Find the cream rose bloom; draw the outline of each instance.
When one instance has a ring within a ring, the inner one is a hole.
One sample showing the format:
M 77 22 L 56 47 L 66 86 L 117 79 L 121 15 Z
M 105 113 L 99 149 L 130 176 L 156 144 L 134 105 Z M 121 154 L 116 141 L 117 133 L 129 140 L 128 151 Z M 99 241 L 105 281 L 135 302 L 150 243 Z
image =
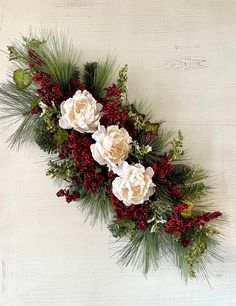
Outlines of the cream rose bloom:
M 61 112 L 62 116 L 59 120 L 59 124 L 61 128 L 65 129 L 69 129 L 73 128 L 78 131 L 82 133 L 86 132 L 87 133 L 92 133 L 96 131 L 98 127 L 101 115 L 102 105 L 96 101 L 93 97 L 88 91 L 84 90 L 85 91 L 78 90 L 73 97 L 68 99 L 61 104 Z
M 129 165 L 126 161 L 123 161 L 116 169 L 112 170 L 118 175 L 112 183 L 112 191 L 116 197 L 126 205 L 128 206 L 132 204 L 141 204 L 145 201 L 149 199 L 155 192 L 155 185 L 152 180 L 154 173 L 153 169 L 150 167 L 146 168 L 140 164 Z
M 101 125 L 98 129 L 91 137 L 97 142 L 91 145 L 91 150 L 93 158 L 101 165 L 108 165 L 109 169 L 112 169 L 116 165 L 118 165 L 121 161 L 127 159 L 132 139 L 124 128 L 120 128 L 116 125 L 111 125 L 106 128 Z

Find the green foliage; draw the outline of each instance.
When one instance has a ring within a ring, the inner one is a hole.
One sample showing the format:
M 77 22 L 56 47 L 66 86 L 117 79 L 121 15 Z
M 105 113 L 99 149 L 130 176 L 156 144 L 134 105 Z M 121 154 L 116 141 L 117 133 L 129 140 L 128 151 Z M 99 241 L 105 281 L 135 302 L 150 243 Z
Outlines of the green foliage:
M 133 142 L 133 144 L 129 154 L 134 155 L 138 160 L 143 159 L 145 159 L 147 154 L 152 151 L 152 147 L 148 145 L 139 145 L 137 142 Z
M 18 90 L 22 90 L 27 88 L 32 82 L 32 76 L 30 72 L 22 69 L 18 69 L 14 71 L 13 79 L 16 85 L 16 87 Z
M 168 175 L 168 180 L 169 180 L 180 187 L 181 189 L 182 194 L 182 198 L 188 200 L 193 201 L 197 200 L 206 195 L 210 188 L 211 187 L 207 186 L 203 180 L 207 178 L 207 176 L 205 170 L 196 166 L 192 165 L 182 164 L 175 164 L 173 169 Z
M 134 232 L 135 226 L 135 222 L 129 219 L 116 219 L 118 220 L 113 220 L 113 222 L 109 224 L 109 226 L 108 227 L 112 234 L 114 238 L 119 238 L 123 237 L 129 233 L 132 237 L 132 235 Z
M 44 64 L 39 68 L 50 75 L 55 82 L 60 85 L 62 90 L 66 90 L 68 87 L 70 81 L 73 77 L 76 71 L 76 66 L 78 62 L 78 56 L 75 51 L 71 43 L 65 35 L 60 35 L 49 34 L 46 40 L 46 43 L 38 45 L 35 47 L 31 47 Z
M 53 144 L 55 148 L 59 148 L 60 146 L 60 145 L 64 143 L 68 135 L 68 132 L 66 130 L 59 127 L 55 134 L 54 135 L 53 140 Z
M 144 231 L 136 230 L 131 239 L 126 240 L 126 238 L 121 240 L 124 244 L 117 252 L 118 259 L 117 263 L 122 266 L 127 266 L 131 263 L 134 268 L 142 268 L 145 275 L 151 267 L 157 268 L 158 261 L 160 252 L 160 246 L 158 236 L 156 233 L 151 233 L 148 230 Z
M 167 221 L 167 215 L 171 213 L 171 206 L 166 203 L 159 200 L 160 201 L 155 201 L 151 203 L 151 213 L 150 218 L 148 221 L 148 222 L 151 226 L 150 231 L 151 233 L 160 231 L 160 225 L 161 225 Z
M 43 151 L 49 154 L 54 152 L 53 145 L 52 147 L 53 141 L 53 134 L 48 131 L 48 127 L 46 123 L 42 117 L 40 117 L 37 124 L 34 126 L 35 142 Z
M 37 122 L 39 118 L 37 116 L 33 115 L 29 114 L 31 115 L 24 116 L 23 119 L 20 124 L 17 128 L 16 130 L 7 140 L 9 143 L 10 148 L 15 148 L 19 149 L 21 147 L 26 144 L 33 144 L 35 140 L 35 136 L 33 127 L 34 127 Z
M 67 160 L 60 160 L 52 161 L 52 160 L 48 162 L 48 169 L 46 173 L 46 175 L 50 176 L 53 178 L 59 179 L 61 180 L 70 181 L 71 177 L 75 175 L 75 168 L 74 161 L 70 159 L 65 159 Z
M 96 72 L 98 64 L 97 62 L 89 62 L 84 65 L 84 70 L 83 81 L 86 89 L 89 91 L 93 92 L 95 89 L 95 80 Z
M 59 113 L 58 109 L 54 106 L 48 107 L 50 106 L 45 106 L 42 115 L 38 121 L 37 126 L 36 124 L 34 129 L 35 135 L 35 141 L 39 146 L 41 149 L 48 153 L 56 152 L 56 151 L 59 147 L 66 139 L 68 135 L 68 132 L 64 129 L 63 129 L 57 124 L 57 120 L 55 120 L 59 114 Z
M 35 93 L 36 89 L 34 87 L 28 88 L 25 90 L 20 91 L 16 88 L 15 83 L 10 80 L 0 84 L 0 96 L 1 106 L 0 104 L 1 114 L 0 119 L 3 120 L 7 120 L 11 119 L 14 121 L 17 119 L 22 119 L 22 116 L 24 116 L 28 114 L 30 110 L 33 99 L 36 97 Z
M 117 70 L 116 58 L 113 58 L 109 56 L 108 55 L 105 59 L 98 61 L 95 76 L 94 82 L 95 90 L 95 95 L 101 97 L 103 96 L 104 92 L 104 88 L 106 88 L 111 85 L 112 82 L 115 74 Z
M 50 33 L 42 33 L 40 37 L 29 35 L 29 37 L 23 37 L 19 40 L 15 41 L 12 46 L 8 46 L 9 56 L 10 60 L 14 60 L 14 63 L 20 68 L 15 71 L 13 76 L 15 83 L 11 81 L 1 84 L 0 91 L 0 96 L 1 104 L 0 108 L 1 114 L 0 118 L 10 125 L 22 120 L 16 131 L 8 139 L 11 147 L 19 147 L 23 144 L 28 143 L 33 143 L 36 137 L 36 142 L 41 145 L 44 150 L 49 151 L 49 145 L 50 135 L 46 130 L 43 137 L 41 121 L 38 115 L 31 114 L 31 107 L 37 105 L 40 101 L 36 95 L 36 88 L 32 81 L 31 73 L 28 72 L 29 56 L 29 51 L 33 52 L 41 60 L 43 64 L 37 67 L 39 71 L 42 70 L 49 74 L 56 83 L 60 85 L 63 90 L 66 90 L 71 79 L 78 72 L 75 68 L 78 58 L 71 44 L 65 36 L 54 35 Z M 64 131 L 56 131 L 53 141 L 55 146 L 59 146 L 65 139 L 67 135 Z
M 152 153 L 156 155 L 161 155 L 166 152 L 170 144 L 171 140 L 172 133 L 171 132 L 161 131 L 157 136 L 153 138 L 149 144 L 152 148 Z
M 18 90 L 15 85 L 12 81 L 8 80 L 0 85 L 0 102 L 1 100 L 0 109 L 1 113 L 0 118 L 6 126 L 5 127 L 18 125 L 15 132 L 8 138 L 9 145 L 11 148 L 15 147 L 19 149 L 23 144 L 30 143 L 34 143 L 34 130 L 33 128 L 37 123 L 40 118 L 36 115 L 30 113 L 32 102 L 35 98 L 35 90 L 34 86 L 30 86 L 27 90 Z
M 121 93 L 123 99 L 127 100 L 127 80 L 128 78 L 127 73 L 128 69 L 128 65 L 127 64 L 123 66 L 119 71 L 119 76 L 117 80 L 117 86 L 119 89 Z
M 207 178 L 207 175 L 205 170 L 199 167 L 193 165 L 183 164 L 175 164 L 173 170 L 169 173 L 168 178 L 169 180 L 178 185 L 189 184 L 199 182 Z
M 54 82 L 60 85 L 61 89 L 65 91 L 68 87 L 70 81 L 78 72 L 76 67 L 77 65 L 79 56 L 76 53 L 70 41 L 68 43 L 68 37 L 65 35 L 54 34 L 50 32 L 43 32 L 38 36 L 34 34 L 34 38 L 30 32 L 29 37 L 21 36 L 23 37 L 19 40 L 14 41 L 12 45 L 8 47 L 9 55 L 9 59 L 14 61 L 21 69 L 28 69 L 29 57 L 29 51 L 35 55 L 35 56 L 43 63 L 39 65 L 35 60 L 35 66 L 37 71 L 41 70 L 45 72 L 51 76 Z
M 195 277 L 197 273 L 207 280 L 208 280 L 207 266 L 211 263 L 212 259 L 214 259 L 222 261 L 222 258 L 219 254 L 219 240 L 215 237 L 209 235 L 205 233 L 204 227 L 202 230 L 197 230 L 192 238 L 192 243 L 189 247 L 184 248 L 180 245 L 176 239 L 172 239 L 170 246 L 170 250 L 175 256 L 174 261 L 180 269 L 182 275 L 187 281 L 189 277 Z
M 206 195 L 208 190 L 209 190 L 209 187 L 202 182 L 198 182 L 200 183 L 189 184 L 189 185 L 182 186 L 181 191 L 182 189 L 182 198 L 185 199 L 192 201 L 193 201 L 197 200 Z
M 7 49 L 9 53 L 9 58 L 10 62 L 12 60 L 16 60 L 20 58 L 21 58 L 21 56 L 18 52 L 14 46 L 7 46 Z
M 183 147 L 183 137 L 181 132 L 179 129 L 178 134 L 178 136 L 176 138 L 175 137 L 171 143 L 171 148 L 169 152 L 169 157 L 173 160 L 180 158 L 184 154 Z
M 79 200 L 78 208 L 80 209 L 85 216 L 85 221 L 90 220 L 91 225 L 94 225 L 98 220 L 102 223 L 107 223 L 110 219 L 111 217 L 114 213 L 114 209 L 113 207 L 110 199 L 103 189 L 102 189 L 96 194 L 84 194 Z

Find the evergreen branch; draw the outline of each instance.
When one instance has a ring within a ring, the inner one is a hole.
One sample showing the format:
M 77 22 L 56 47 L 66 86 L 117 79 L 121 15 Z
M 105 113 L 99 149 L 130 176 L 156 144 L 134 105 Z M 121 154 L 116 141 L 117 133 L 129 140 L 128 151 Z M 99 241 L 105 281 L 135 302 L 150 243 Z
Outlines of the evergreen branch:
M 15 124 L 22 120 L 22 121 L 15 131 L 7 140 L 11 148 L 17 147 L 19 149 L 23 144 L 28 143 L 34 143 L 34 127 L 37 123 L 39 119 L 38 115 L 31 114 L 30 111 L 33 99 L 36 97 L 35 92 L 35 88 L 32 86 L 24 90 L 18 90 L 15 85 L 12 81 L 8 80 L 7 82 L 0 85 L 0 109 L 1 113 L 0 118 L 7 127 Z
M 199 167 L 193 165 L 181 164 L 174 164 L 174 168 L 168 175 L 168 179 L 175 184 L 179 185 L 196 183 L 201 181 L 207 178 L 207 175 L 205 170 Z
M 167 150 L 171 142 L 172 133 L 171 132 L 161 131 L 161 133 L 157 135 L 157 136 L 153 138 L 149 144 L 152 148 L 152 153 L 156 155 L 160 155 L 164 154 Z
M 53 134 L 48 131 L 48 126 L 44 119 L 41 116 L 37 123 L 34 127 L 35 139 L 35 143 L 45 152 L 49 154 L 51 153 L 55 153 L 55 151 L 53 147 Z
M 207 191 L 209 190 L 209 186 L 205 185 L 205 183 L 200 182 L 198 183 L 191 184 L 189 185 L 185 185 L 181 187 L 182 194 L 182 198 L 192 201 L 193 201 L 197 200 L 203 196 L 207 195 Z
M 8 141 L 9 143 L 10 148 L 15 148 L 20 149 L 23 145 L 28 144 L 33 144 L 35 140 L 34 136 L 35 136 L 33 127 L 36 123 L 39 117 L 38 117 L 34 115 L 29 115 L 25 117 L 21 123 L 14 133 L 7 139 L 7 143 Z
M 0 119 L 9 119 L 13 117 L 18 117 L 22 118 L 22 116 L 26 115 L 29 113 L 32 103 L 33 100 L 36 96 L 35 91 L 36 91 L 35 87 L 32 86 L 26 90 L 19 90 L 17 89 L 15 84 L 12 80 L 8 80 L 7 82 L 1 84 L 0 87 L 0 110 L 1 112 Z
M 96 72 L 98 64 L 97 62 L 89 62 L 84 65 L 84 71 L 83 80 L 85 87 L 89 92 L 93 93 L 95 89 L 95 80 Z
M 201 231 L 197 231 L 195 237 L 192 238 L 192 244 L 188 247 L 184 248 L 175 240 L 177 239 L 172 239 L 171 245 L 173 254 L 175 254 L 174 262 L 180 269 L 182 277 L 186 280 L 190 277 L 195 277 L 197 273 L 200 274 L 208 281 L 208 271 L 207 267 L 212 261 L 214 259 L 218 261 L 222 261 L 222 257 L 219 255 L 220 251 L 218 247 L 219 247 L 219 242 L 217 238 L 210 236 L 205 234 L 203 230 L 199 230 Z
M 132 237 L 128 239 L 124 238 L 126 240 L 119 240 L 116 242 L 120 242 L 124 241 L 124 245 L 117 252 L 118 259 L 117 263 L 123 267 L 127 267 L 130 263 L 135 268 L 142 268 L 144 273 L 148 273 L 149 269 L 152 267 L 157 268 L 160 251 L 160 247 L 157 233 L 151 233 L 147 230 L 145 231 L 136 231 Z
M 117 64 L 116 57 L 111 57 L 108 55 L 105 59 L 98 61 L 95 76 L 94 82 L 95 90 L 95 95 L 101 97 L 102 97 L 104 93 L 104 89 L 111 85 L 112 82 L 115 74 L 117 71 Z
M 96 194 L 86 194 L 79 199 L 78 203 L 78 207 L 82 212 L 85 216 L 85 222 L 89 219 L 92 226 L 98 221 L 102 223 L 107 223 L 110 219 L 114 213 L 114 209 L 111 202 L 110 198 L 105 193 L 102 189 Z
M 59 34 L 55 35 L 50 33 L 47 38 L 45 44 L 41 44 L 32 50 L 34 51 L 43 63 L 43 65 L 38 67 L 40 69 L 49 74 L 52 78 L 54 82 L 60 85 L 61 89 L 65 91 L 67 89 L 70 82 L 74 75 L 78 72 L 76 68 L 77 63 L 79 59 L 79 57 L 76 53 L 73 47 L 71 42 L 68 42 L 68 38 L 63 35 L 59 36 Z

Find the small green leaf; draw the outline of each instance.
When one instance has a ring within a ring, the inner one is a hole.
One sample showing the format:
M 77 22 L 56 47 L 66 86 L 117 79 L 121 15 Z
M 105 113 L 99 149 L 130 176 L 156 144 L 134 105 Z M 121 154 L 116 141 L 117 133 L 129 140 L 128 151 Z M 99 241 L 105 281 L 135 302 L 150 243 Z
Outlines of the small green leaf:
M 134 221 L 132 221 L 128 219 L 117 219 L 116 222 L 119 226 L 124 227 L 131 230 L 135 228 L 135 224 Z
M 35 106 L 39 104 L 39 103 L 42 99 L 42 97 L 38 97 L 40 96 L 36 97 L 32 100 L 32 106 Z
M 56 134 L 54 136 L 54 142 L 56 147 L 59 147 L 66 139 L 68 135 L 67 131 L 63 129 L 60 128 Z
M 30 73 L 22 69 L 18 69 L 14 71 L 13 78 L 14 81 L 18 90 L 22 90 L 28 87 L 32 82 L 32 77 Z
M 101 171 L 101 167 L 97 166 L 96 167 L 95 173 L 100 173 Z
M 180 212 L 182 213 L 180 213 L 183 218 L 189 218 L 191 215 L 193 207 L 193 203 L 189 202 L 190 201 L 185 201 L 185 205 L 186 203 L 188 207 L 185 209 Z

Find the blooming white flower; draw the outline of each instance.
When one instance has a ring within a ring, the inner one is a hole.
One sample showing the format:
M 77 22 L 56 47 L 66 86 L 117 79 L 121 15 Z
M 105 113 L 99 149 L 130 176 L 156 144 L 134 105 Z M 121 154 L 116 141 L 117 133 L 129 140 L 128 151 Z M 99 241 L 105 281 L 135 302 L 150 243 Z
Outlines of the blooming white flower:
M 101 125 L 98 129 L 91 137 L 97 142 L 91 145 L 91 150 L 93 158 L 101 165 L 108 165 L 109 169 L 112 169 L 116 165 L 118 165 L 121 161 L 127 159 L 130 148 L 130 144 L 132 140 L 125 128 L 120 128 L 116 125 L 111 125 L 106 128 Z
M 139 163 L 138 164 L 130 165 L 124 160 L 120 165 L 113 170 L 118 175 L 112 183 L 112 191 L 116 197 L 126 205 L 128 206 L 132 204 L 141 204 L 145 201 L 149 199 L 155 192 L 155 185 L 152 180 L 154 173 L 153 168 L 149 167 L 145 169 L 145 167 Z
M 88 133 L 92 133 L 96 131 L 98 127 L 101 115 L 102 105 L 96 101 L 93 97 L 88 91 L 84 90 L 85 91 L 78 90 L 73 97 L 68 99 L 61 104 L 61 112 L 62 116 L 59 120 L 59 124 L 61 128 L 65 129 L 69 129 L 73 128 L 78 131 L 82 133 L 84 132 Z

